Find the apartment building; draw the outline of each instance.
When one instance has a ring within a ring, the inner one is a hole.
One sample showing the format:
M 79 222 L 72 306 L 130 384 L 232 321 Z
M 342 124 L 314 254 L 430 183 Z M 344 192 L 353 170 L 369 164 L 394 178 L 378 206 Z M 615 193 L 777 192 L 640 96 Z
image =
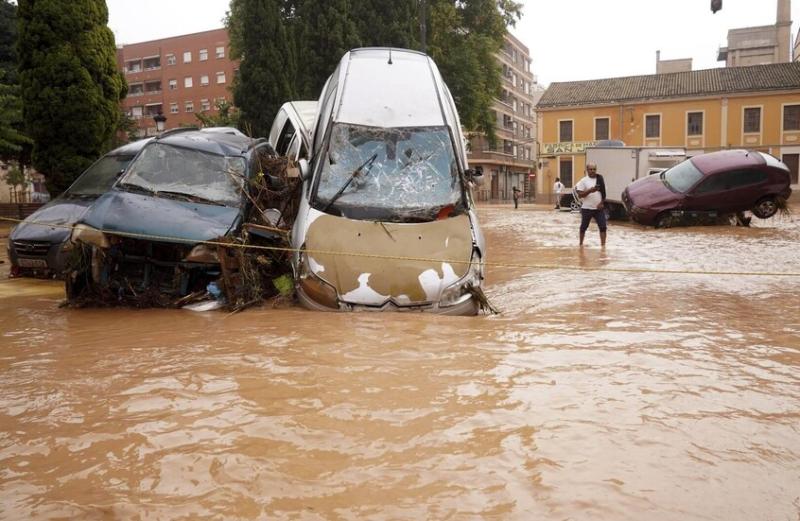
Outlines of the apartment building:
M 230 59 L 229 38 L 226 28 L 121 46 L 117 50 L 118 65 L 125 75 L 129 88 L 127 97 L 123 102 L 124 111 L 138 123 L 142 135 L 152 135 L 156 132 L 153 117 L 160 112 L 167 118 L 165 125 L 166 129 L 198 123 L 195 114 L 199 112 L 215 112 L 218 100 L 232 100 L 230 88 L 239 63 Z
M 513 186 L 523 190 L 525 199 L 534 197 L 535 185 L 532 181 L 535 175 L 536 125 L 535 104 L 543 92 L 531 70 L 530 50 L 519 40 L 508 32 L 503 47 L 497 58 L 502 70 L 503 89 L 501 97 L 494 102 L 493 111 L 496 116 L 496 142 L 493 147 L 486 137 L 479 134 L 470 136 L 470 151 L 468 155 L 470 167 L 481 166 L 484 171 L 485 184 L 475 192 L 478 200 L 507 200 L 511 198 Z
M 800 161 L 800 61 L 762 65 L 729 67 L 695 71 L 558 83 L 552 83 L 538 104 L 540 174 L 537 179 L 539 191 L 549 198 L 554 178 L 559 177 L 568 188 L 584 175 L 585 148 L 603 140 L 619 140 L 630 146 L 663 147 L 685 147 L 689 155 L 730 148 L 742 148 L 767 152 L 781 159 L 790 167 L 793 187 L 798 188 L 798 165 Z

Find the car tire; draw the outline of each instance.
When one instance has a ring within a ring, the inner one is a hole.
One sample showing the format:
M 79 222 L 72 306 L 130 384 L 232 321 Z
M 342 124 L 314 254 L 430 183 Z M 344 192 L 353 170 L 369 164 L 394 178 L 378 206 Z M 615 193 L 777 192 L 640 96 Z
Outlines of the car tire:
M 570 203 L 570 210 L 575 212 L 580 211 L 581 207 L 580 203 L 577 201 L 573 199 Z
M 674 220 L 672 215 L 670 211 L 666 211 L 659 214 L 658 215 L 655 220 L 655 228 L 668 228 L 674 226 Z
M 753 207 L 751 211 L 755 216 L 761 219 L 767 219 L 775 215 L 778 211 L 778 204 L 775 198 L 770 195 L 759 200 Z

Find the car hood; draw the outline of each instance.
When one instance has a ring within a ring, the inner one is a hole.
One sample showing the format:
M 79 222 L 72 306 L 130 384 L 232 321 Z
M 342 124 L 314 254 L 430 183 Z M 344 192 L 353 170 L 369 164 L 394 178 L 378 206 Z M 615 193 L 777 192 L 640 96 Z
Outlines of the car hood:
M 228 207 L 189 202 L 138 194 L 113 189 L 99 198 L 82 220 L 87 225 L 106 231 L 117 231 L 129 234 L 163 237 L 162 241 L 171 242 L 168 238 L 178 239 L 189 242 L 197 242 L 214 239 L 226 235 L 238 222 L 240 212 L 239 208 Z
M 21 223 L 15 227 L 10 237 L 11 240 L 45 241 L 53 243 L 63 242 L 70 234 L 72 225 L 83 217 L 87 210 L 94 202 L 94 198 L 81 199 L 61 197 L 54 200 L 40 208 Z
M 324 214 L 312 209 L 305 238 L 309 267 L 314 274 L 334 287 L 342 301 L 356 305 L 379 306 L 389 302 L 402 306 L 439 302 L 443 290 L 468 273 L 473 247 L 473 242 L 470 219 L 468 214 L 426 223 L 401 224 L 354 220 Z M 338 255 L 325 252 L 346 252 L 354 255 Z
M 661 179 L 659 175 L 652 175 L 647 177 L 639 179 L 628 185 L 627 190 L 632 204 L 641 208 L 648 208 L 666 203 L 676 202 L 682 198 L 683 194 L 677 193 L 669 189 Z

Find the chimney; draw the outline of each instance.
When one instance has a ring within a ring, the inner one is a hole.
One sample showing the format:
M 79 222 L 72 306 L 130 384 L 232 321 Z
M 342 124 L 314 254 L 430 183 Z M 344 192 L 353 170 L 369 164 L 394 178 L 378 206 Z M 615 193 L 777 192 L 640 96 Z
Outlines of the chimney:
M 776 21 L 777 25 L 791 24 L 791 0 L 778 0 L 777 13 L 777 17 Z
M 777 30 L 778 50 L 777 63 L 789 62 L 791 59 L 790 47 L 791 49 L 791 0 L 778 0 L 776 28 Z

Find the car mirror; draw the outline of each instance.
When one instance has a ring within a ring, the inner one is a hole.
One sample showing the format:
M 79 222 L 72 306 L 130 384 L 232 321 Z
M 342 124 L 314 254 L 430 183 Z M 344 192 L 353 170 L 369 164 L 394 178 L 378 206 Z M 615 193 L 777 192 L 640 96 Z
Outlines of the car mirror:
M 300 171 L 300 177 L 302 181 L 306 181 L 310 176 L 311 171 L 310 170 L 310 165 L 307 159 L 299 159 L 298 164 Z
M 478 186 L 482 186 L 484 182 L 483 172 L 483 168 L 481 166 L 477 166 L 473 169 L 467 169 L 465 172 L 468 180 L 472 182 Z

